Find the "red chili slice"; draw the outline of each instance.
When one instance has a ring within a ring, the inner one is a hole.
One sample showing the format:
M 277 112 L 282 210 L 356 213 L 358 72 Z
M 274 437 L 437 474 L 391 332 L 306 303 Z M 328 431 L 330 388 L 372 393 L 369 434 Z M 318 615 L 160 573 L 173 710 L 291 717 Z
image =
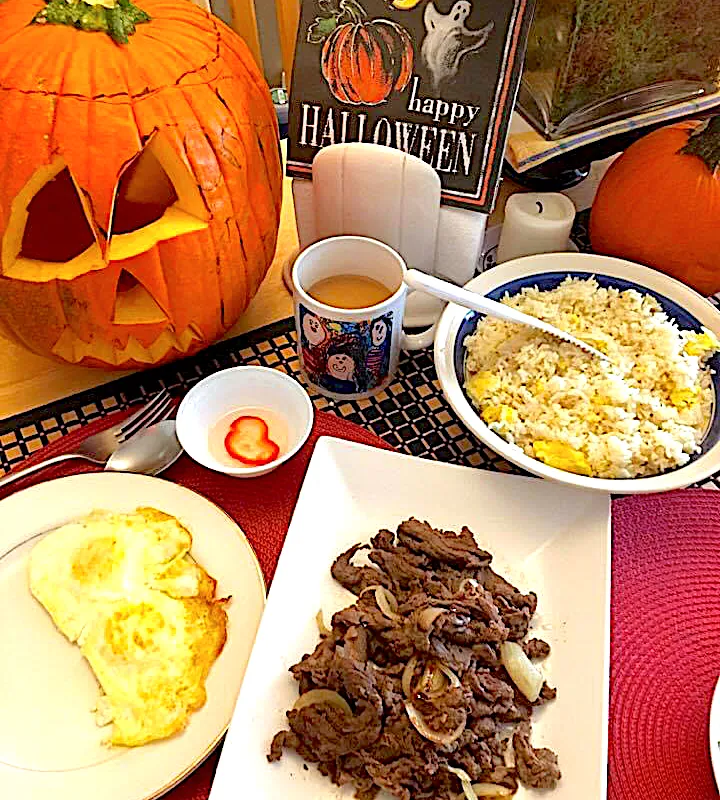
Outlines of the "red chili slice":
M 268 464 L 277 458 L 279 454 L 279 446 L 269 438 L 269 430 L 265 421 L 259 417 L 249 416 L 242 416 L 235 419 L 232 423 L 224 441 L 225 447 L 229 455 L 247 465 L 258 466 Z

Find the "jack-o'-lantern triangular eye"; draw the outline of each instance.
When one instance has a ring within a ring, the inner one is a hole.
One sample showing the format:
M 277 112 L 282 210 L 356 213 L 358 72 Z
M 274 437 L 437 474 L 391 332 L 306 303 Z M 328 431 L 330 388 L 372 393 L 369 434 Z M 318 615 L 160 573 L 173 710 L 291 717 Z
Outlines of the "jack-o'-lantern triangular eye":
M 178 196 L 167 174 L 151 150 L 147 149 L 140 154 L 124 171 L 118 184 L 112 222 L 111 235 L 130 233 L 144 227 L 161 218 L 166 211 L 178 200 Z
M 92 229 L 88 221 L 78 192 L 68 170 L 66 166 L 53 178 L 47 182 L 29 202 L 27 210 L 27 220 L 23 234 L 20 257 L 41 261 L 60 263 L 68 262 L 88 249 L 95 241 Z
M 68 168 L 62 158 L 58 158 L 39 169 L 12 201 L 10 219 L 2 243 L 2 271 L 4 275 L 34 282 L 45 282 L 56 278 L 68 280 L 89 271 L 105 266 L 100 246 L 101 235 L 92 222 L 89 203 L 77 186 Z
M 140 153 L 123 168 L 118 183 L 113 204 L 109 238 L 109 259 L 113 261 L 127 259 L 146 251 L 159 242 L 187 233 L 204 229 L 208 226 L 209 215 L 193 175 L 161 135 L 154 134 Z

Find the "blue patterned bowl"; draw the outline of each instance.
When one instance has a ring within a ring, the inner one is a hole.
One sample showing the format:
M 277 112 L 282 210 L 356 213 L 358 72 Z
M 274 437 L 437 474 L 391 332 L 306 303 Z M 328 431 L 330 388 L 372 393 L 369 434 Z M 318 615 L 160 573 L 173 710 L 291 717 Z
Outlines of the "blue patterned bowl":
M 720 414 L 716 400 L 712 418 L 699 452 L 685 465 L 654 476 L 632 479 L 605 479 L 582 476 L 549 466 L 527 455 L 517 446 L 509 443 L 489 428 L 481 418 L 464 390 L 465 338 L 473 332 L 482 315 L 452 304 L 445 309 L 438 325 L 435 343 L 435 361 L 439 379 L 446 398 L 463 422 L 482 442 L 504 458 L 532 474 L 588 489 L 625 494 L 658 492 L 685 487 L 703 480 L 720 470 Z M 496 266 L 469 282 L 465 287 L 499 301 L 506 294 L 514 295 L 525 287 L 535 286 L 543 290 L 555 289 L 567 276 L 585 279 L 593 276 L 602 287 L 632 288 L 655 297 L 669 316 L 683 328 L 699 331 L 704 327 L 710 330 L 720 339 L 720 311 L 710 302 L 683 284 L 655 270 L 622 260 L 603 256 L 577 253 L 558 253 L 525 257 Z M 720 397 L 720 355 L 716 354 L 710 360 L 715 397 Z

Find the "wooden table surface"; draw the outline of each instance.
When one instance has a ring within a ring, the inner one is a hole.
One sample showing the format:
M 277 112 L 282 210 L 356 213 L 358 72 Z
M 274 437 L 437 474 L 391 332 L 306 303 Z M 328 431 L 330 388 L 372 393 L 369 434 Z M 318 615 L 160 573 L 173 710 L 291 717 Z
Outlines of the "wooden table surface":
M 0 336 L 0 420 L 108 382 L 129 373 L 68 365 L 36 355 Z M 229 338 L 291 316 L 292 312 L 292 298 L 282 282 L 282 266 L 298 245 L 290 179 L 284 181 L 281 220 L 276 254 L 269 271 L 258 293 L 243 316 L 224 338 Z M 496 206 L 496 210 L 488 224 L 497 224 L 508 195 L 518 189 L 504 181 Z

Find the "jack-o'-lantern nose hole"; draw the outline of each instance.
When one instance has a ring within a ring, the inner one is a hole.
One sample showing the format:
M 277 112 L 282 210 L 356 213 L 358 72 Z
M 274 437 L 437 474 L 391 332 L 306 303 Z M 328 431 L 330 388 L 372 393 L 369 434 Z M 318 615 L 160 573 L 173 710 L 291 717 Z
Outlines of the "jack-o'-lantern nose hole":
M 88 221 L 76 187 L 66 167 L 53 178 L 43 185 L 28 203 L 27 211 L 28 215 L 22 239 L 20 256 L 28 259 L 54 263 L 62 263 L 67 262 L 84 252 L 95 242 L 93 232 Z
M 136 277 L 126 270 L 121 270 L 117 285 L 113 320 L 114 324 L 136 325 L 140 323 L 154 323 L 167 321 L 167 317 L 148 291 Z
M 170 179 L 151 149 L 145 149 L 121 175 L 118 185 L 111 230 L 111 234 L 121 234 L 133 232 L 161 218 L 167 209 L 178 201 L 178 196 Z
M 117 294 L 120 294 L 131 291 L 140 285 L 138 280 L 130 273 L 125 270 L 122 270 L 117 284 Z

